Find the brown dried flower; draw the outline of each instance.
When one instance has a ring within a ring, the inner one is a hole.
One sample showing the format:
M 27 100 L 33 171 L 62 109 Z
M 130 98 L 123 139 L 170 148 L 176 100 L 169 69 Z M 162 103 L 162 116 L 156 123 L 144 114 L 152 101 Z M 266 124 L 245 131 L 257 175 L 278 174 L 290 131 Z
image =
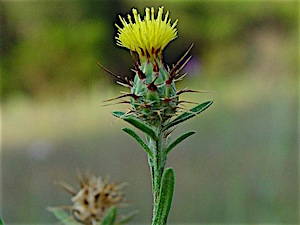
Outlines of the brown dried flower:
M 80 190 L 76 191 L 73 187 L 63 182 L 59 183 L 66 191 L 73 195 L 72 200 L 71 198 L 72 204 L 70 207 L 71 212 L 75 219 L 80 222 L 87 225 L 92 225 L 101 221 L 105 216 L 110 208 L 115 207 L 119 207 L 128 205 L 124 199 L 124 193 L 120 190 L 124 187 L 125 183 L 118 184 L 114 182 L 110 184 L 107 177 L 103 180 L 99 177 L 90 174 L 86 174 L 83 176 L 79 174 L 79 178 Z

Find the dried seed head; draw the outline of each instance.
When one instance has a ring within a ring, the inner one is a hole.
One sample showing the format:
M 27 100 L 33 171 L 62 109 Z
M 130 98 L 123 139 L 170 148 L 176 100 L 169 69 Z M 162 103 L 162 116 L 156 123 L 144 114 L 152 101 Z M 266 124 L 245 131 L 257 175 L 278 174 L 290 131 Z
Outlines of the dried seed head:
M 108 183 L 108 178 L 103 180 L 99 177 L 92 175 L 87 174 L 79 177 L 79 181 L 81 189 L 75 193 L 72 193 L 72 204 L 70 207 L 73 217 L 78 221 L 86 225 L 90 225 L 101 222 L 111 207 L 118 207 L 126 205 L 124 198 L 124 193 L 120 190 L 124 187 L 125 183 L 118 184 L 114 183 Z M 66 184 L 60 183 L 66 190 Z

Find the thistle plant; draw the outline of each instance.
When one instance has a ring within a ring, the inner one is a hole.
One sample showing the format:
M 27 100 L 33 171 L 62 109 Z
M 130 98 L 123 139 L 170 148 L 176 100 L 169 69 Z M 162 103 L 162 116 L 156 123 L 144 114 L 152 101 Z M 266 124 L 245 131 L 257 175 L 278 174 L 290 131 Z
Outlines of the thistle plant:
M 125 104 L 129 104 L 130 108 L 127 112 L 115 111 L 113 115 L 124 120 L 145 134 L 145 141 L 134 131 L 129 128 L 123 128 L 124 131 L 133 137 L 147 154 L 151 174 L 153 199 L 153 210 L 152 225 L 162 225 L 166 224 L 172 201 L 174 185 L 174 173 L 172 168 L 165 168 L 167 156 L 173 148 L 185 139 L 195 133 L 195 131 L 190 131 L 179 136 L 176 140 L 171 143 L 171 134 L 175 126 L 193 117 L 208 108 L 212 104 L 212 100 L 200 104 L 190 109 L 186 109 L 182 104 L 189 102 L 178 99 L 182 94 L 188 92 L 199 92 L 201 91 L 187 89 L 177 90 L 175 85 L 176 81 L 180 80 L 187 74 L 181 74 L 182 70 L 191 58 L 191 56 L 187 57 L 193 46 L 193 44 L 177 63 L 170 68 L 164 65 L 162 51 L 169 43 L 177 37 L 177 31 L 176 26 L 178 21 L 171 23 L 171 19 L 168 18 L 169 12 L 163 15 L 163 7 L 160 7 L 156 17 L 154 8 L 146 8 L 143 20 L 136 9 L 132 9 L 133 19 L 129 14 L 127 20 L 119 16 L 122 26 L 116 25 L 118 32 L 116 39 L 117 45 L 129 49 L 133 62 L 135 75 L 133 80 L 116 75 L 100 64 L 103 69 L 117 79 L 117 83 L 126 87 L 130 88 L 130 92 L 106 101 L 122 100 L 118 103 Z

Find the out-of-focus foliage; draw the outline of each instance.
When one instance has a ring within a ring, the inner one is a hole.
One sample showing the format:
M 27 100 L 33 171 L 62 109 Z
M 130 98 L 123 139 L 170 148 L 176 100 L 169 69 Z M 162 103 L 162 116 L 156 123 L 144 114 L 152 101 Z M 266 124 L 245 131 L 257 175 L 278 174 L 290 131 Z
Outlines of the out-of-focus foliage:
M 33 97 L 55 95 L 61 96 L 74 94 L 80 89 L 88 89 L 93 85 L 105 82 L 104 76 L 99 77 L 99 69 L 96 65 L 97 60 L 108 67 L 111 66 L 113 71 L 125 75 L 129 74 L 129 59 L 124 59 L 125 53 L 114 45 L 114 36 L 115 32 L 114 23 L 118 22 L 117 15 L 120 11 L 124 14 L 129 13 L 132 7 L 137 7 L 140 11 L 144 10 L 145 2 L 141 1 L 73 1 L 50 1 L 10 2 L 1 2 L 0 13 L 1 57 L 0 70 L 2 74 L 1 79 L 1 94 L 3 101 L 13 94 L 20 94 Z M 256 60 L 251 53 L 251 41 L 258 30 L 272 30 L 283 36 L 296 35 L 297 21 L 297 2 L 272 2 L 268 4 L 264 1 L 243 2 L 201 1 L 190 1 L 186 3 L 180 1 L 153 2 L 154 6 L 164 5 L 166 9 L 170 11 L 172 20 L 179 19 L 179 37 L 176 45 L 167 50 L 166 62 L 174 63 L 179 56 L 187 47 L 192 42 L 196 43 L 195 50 L 205 68 L 214 68 L 209 70 L 209 74 L 220 74 L 235 71 L 252 65 Z M 295 60 L 297 55 L 289 55 L 289 58 L 283 60 Z M 232 76 L 238 75 L 232 72 Z
M 4 99 L 13 94 L 22 94 L 33 97 L 54 95 L 59 96 L 74 94 L 81 89 L 86 89 L 95 83 L 100 82 L 104 78 L 99 79 L 99 69 L 96 62 L 100 61 L 104 64 L 109 64 L 108 62 L 112 57 L 111 52 L 108 46 L 113 46 L 113 38 L 114 30 L 113 26 L 115 13 L 112 13 L 109 1 L 102 1 L 98 2 L 94 1 L 76 1 L 72 2 L 66 1 L 49 1 L 45 2 L 35 1 L 30 2 L 1 2 L 1 61 L 2 83 L 1 94 Z M 120 3 L 116 2 L 116 6 Z

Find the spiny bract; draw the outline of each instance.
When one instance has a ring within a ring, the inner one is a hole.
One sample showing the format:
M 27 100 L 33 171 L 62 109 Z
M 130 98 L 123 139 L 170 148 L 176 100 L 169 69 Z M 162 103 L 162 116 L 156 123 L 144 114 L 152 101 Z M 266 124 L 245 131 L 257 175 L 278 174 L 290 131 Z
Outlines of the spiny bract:
M 175 114 L 177 109 L 178 101 L 177 91 L 173 80 L 169 73 L 165 68 L 159 55 L 156 55 L 152 57 L 148 57 L 136 66 L 136 73 L 133 84 L 131 88 L 131 103 L 133 111 L 136 113 L 137 117 L 141 117 L 150 124 L 156 125 L 161 122 L 162 123 Z

